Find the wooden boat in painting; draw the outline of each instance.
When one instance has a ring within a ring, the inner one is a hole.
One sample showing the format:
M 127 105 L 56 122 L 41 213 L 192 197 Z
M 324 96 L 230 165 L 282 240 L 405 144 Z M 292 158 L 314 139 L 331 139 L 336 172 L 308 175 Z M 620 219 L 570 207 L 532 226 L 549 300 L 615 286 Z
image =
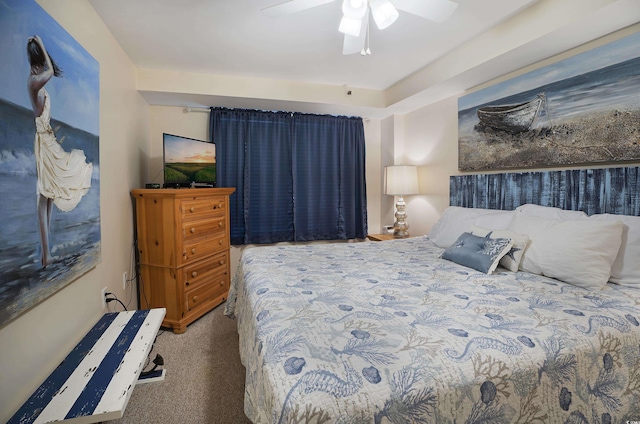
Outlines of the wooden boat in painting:
M 489 106 L 478 108 L 477 113 L 481 125 L 513 133 L 518 133 L 528 131 L 531 127 L 545 99 L 545 95 L 541 94 L 535 98 L 527 102 L 517 104 Z

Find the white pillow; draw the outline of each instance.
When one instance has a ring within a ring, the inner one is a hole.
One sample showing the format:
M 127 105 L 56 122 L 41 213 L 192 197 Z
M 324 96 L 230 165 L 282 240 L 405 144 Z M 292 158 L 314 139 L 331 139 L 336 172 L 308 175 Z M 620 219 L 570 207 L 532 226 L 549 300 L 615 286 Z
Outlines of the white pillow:
M 482 209 L 484 211 L 488 211 L 479 216 L 474 222 L 474 224 L 480 227 L 496 229 L 497 230 L 503 230 L 507 228 L 510 223 L 514 213 L 513 211 L 494 210 Z
M 622 244 L 612 267 L 610 281 L 622 285 L 640 288 L 640 217 L 623 215 L 600 214 L 591 216 L 588 220 L 605 221 L 619 220 L 623 222 Z
M 611 274 L 611 269 L 620 248 L 623 226 L 621 220 L 611 221 L 581 220 L 559 221 L 516 213 L 508 229 L 521 234 L 528 234 L 530 243 L 523 256 L 520 269 L 529 272 L 555 278 L 584 288 L 599 289 L 605 286 Z
M 467 232 L 472 225 L 477 225 L 497 229 L 506 229 L 513 215 L 513 211 L 507 211 L 477 208 L 468 208 L 451 206 L 446 209 L 441 217 L 432 228 L 428 235 L 431 240 L 438 246 L 445 249 L 451 246 L 458 238 L 462 233 Z
M 588 219 L 588 216 L 585 212 L 581 211 L 564 210 L 556 207 L 548 207 L 532 204 L 526 204 L 520 206 L 515 209 L 515 212 L 522 213 L 526 215 L 562 221 L 571 220 Z
M 494 239 L 501 238 L 512 239 L 513 245 L 508 253 L 502 257 L 499 263 L 505 268 L 513 272 L 517 272 L 524 253 L 529 241 L 529 237 L 526 235 L 520 234 L 507 230 L 494 230 L 483 228 L 476 226 L 472 226 L 470 232 L 474 235 L 485 237 L 490 233 L 490 238 Z

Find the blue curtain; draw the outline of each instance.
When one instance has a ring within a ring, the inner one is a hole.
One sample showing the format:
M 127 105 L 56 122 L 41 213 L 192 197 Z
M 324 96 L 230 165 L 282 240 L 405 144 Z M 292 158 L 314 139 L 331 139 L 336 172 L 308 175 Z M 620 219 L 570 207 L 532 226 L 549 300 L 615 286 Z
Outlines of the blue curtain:
M 364 238 L 367 233 L 364 131 L 362 118 L 221 108 L 212 108 L 210 118 L 211 136 L 216 145 L 217 183 L 218 187 L 236 187 L 236 193 L 230 197 L 231 244 L 268 243 L 276 242 Z

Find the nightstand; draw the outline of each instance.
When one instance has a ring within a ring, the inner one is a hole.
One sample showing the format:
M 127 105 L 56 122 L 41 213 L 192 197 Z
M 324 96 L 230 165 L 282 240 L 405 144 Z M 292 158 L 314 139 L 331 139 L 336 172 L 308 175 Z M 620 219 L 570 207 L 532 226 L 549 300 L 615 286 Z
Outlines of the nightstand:
M 373 241 L 375 241 L 394 240 L 395 239 L 393 234 L 368 234 L 367 237 L 368 238 Z

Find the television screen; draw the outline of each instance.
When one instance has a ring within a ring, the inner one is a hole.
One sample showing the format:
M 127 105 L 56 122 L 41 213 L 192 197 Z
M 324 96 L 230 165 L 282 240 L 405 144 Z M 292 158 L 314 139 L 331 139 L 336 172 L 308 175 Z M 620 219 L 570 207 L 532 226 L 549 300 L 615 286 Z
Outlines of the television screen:
M 164 168 L 164 187 L 171 187 L 206 186 L 214 187 L 216 179 L 216 171 L 215 144 L 204 141 L 163 133 L 163 140 Z

